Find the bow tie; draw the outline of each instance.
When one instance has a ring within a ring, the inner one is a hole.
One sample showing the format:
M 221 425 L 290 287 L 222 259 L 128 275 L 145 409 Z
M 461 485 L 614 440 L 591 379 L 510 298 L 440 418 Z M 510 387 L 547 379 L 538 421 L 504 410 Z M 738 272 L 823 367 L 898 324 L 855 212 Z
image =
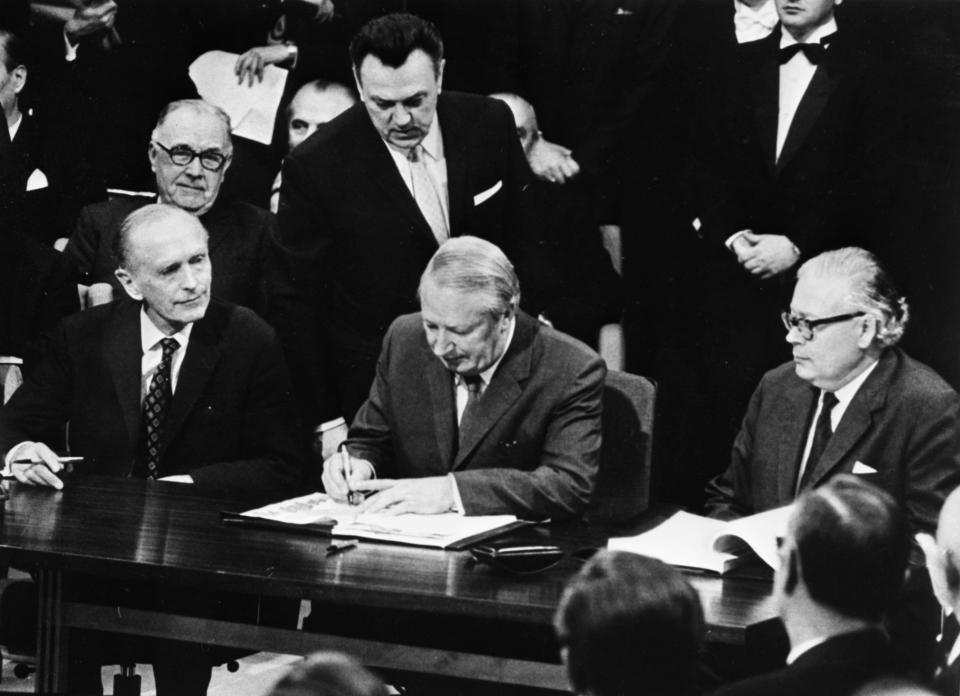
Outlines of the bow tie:
M 779 49 L 779 61 L 782 66 L 789 61 L 798 53 L 803 53 L 812 65 L 817 65 L 821 62 L 825 55 L 827 45 L 834 35 L 832 34 L 822 38 L 820 43 L 797 43 L 786 46 Z

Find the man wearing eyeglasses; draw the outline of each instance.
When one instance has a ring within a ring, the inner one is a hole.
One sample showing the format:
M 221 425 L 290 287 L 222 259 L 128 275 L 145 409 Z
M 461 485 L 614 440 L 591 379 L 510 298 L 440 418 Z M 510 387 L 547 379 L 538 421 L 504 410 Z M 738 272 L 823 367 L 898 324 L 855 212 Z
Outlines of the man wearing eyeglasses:
M 910 315 L 905 298 L 899 296 L 890 278 L 872 254 L 859 248 L 846 248 L 817 255 L 800 268 L 790 308 L 782 316 L 794 359 L 767 373 L 754 393 L 733 448 L 730 467 L 707 485 L 707 512 L 717 518 L 735 518 L 788 504 L 802 491 L 817 487 L 840 472 L 862 476 L 888 491 L 903 505 L 914 531 L 933 531 L 943 499 L 960 483 L 960 397 L 933 370 L 911 359 L 897 347 Z
M 213 279 L 213 297 L 262 312 L 265 294 L 265 261 L 269 254 L 268 246 L 275 240 L 275 219 L 269 212 L 243 202 L 221 200 L 218 195 L 232 157 L 229 116 L 220 109 L 202 100 L 191 99 L 171 102 L 163 110 L 151 135 L 147 153 L 155 178 L 156 194 L 124 195 L 83 208 L 65 252 L 76 270 L 78 283 L 90 286 L 87 305 L 100 304 L 121 295 L 119 283 L 114 274 L 116 263 L 111 250 L 121 224 L 129 213 L 149 203 L 158 202 L 174 205 L 199 218 L 209 233 L 210 258 L 217 271 Z

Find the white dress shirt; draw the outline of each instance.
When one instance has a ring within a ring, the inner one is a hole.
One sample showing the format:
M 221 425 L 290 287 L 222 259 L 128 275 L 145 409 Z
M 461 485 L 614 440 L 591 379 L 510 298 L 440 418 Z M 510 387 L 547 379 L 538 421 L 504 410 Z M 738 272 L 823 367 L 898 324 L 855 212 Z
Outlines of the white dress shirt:
M 179 345 L 172 358 L 170 379 L 171 393 L 175 393 L 177 387 L 179 374 L 185 354 L 193 324 L 188 324 L 180 331 L 169 336 L 160 331 L 148 317 L 145 310 L 141 308 L 140 317 L 142 356 L 141 363 L 141 380 L 140 399 L 141 405 L 148 392 L 154 376 L 162 360 L 162 352 L 161 341 L 166 337 L 174 338 Z
M 435 115 L 427 134 L 421 143 L 424 154 L 423 160 L 429 175 L 432 179 L 438 192 L 443 213 L 449 230 L 450 224 L 448 178 L 442 136 L 439 121 L 439 116 Z M 414 196 L 414 185 L 410 162 L 407 153 L 396 149 L 384 140 L 386 147 L 411 195 Z
M 842 387 L 834 392 L 838 402 L 831 411 L 831 429 L 835 433 L 844 414 L 857 392 L 878 364 L 876 360 L 858 376 Z M 803 477 L 807 462 L 814 440 L 816 427 L 823 405 L 824 392 L 821 390 L 816 409 L 810 424 L 797 481 L 798 486 Z
M 798 52 L 786 63 L 780 66 L 779 77 L 779 110 L 776 149 L 776 158 L 779 159 L 785 141 L 800 102 L 818 67 L 811 63 L 803 52 Z M 818 44 L 822 38 L 837 31 L 836 19 L 832 18 L 812 32 L 804 43 Z M 799 43 L 791 34 L 781 28 L 780 48 Z
M 734 24 L 737 42 L 742 43 L 763 39 L 770 35 L 779 21 L 774 0 L 767 0 L 757 8 L 753 8 L 739 0 L 734 0 Z
M 12 125 L 8 125 L 9 138 L 12 143 L 18 131 L 23 120 L 23 114 L 20 112 L 18 112 L 18 117 L 16 121 Z

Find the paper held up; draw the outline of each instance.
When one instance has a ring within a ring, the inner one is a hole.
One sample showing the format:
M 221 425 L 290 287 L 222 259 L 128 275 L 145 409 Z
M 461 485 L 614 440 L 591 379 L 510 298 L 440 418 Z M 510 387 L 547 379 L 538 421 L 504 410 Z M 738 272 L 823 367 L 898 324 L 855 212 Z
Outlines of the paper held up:
M 778 566 L 777 539 L 785 534 L 792 506 L 785 506 L 732 521 L 723 521 L 679 511 L 650 531 L 632 537 L 610 538 L 607 549 L 632 552 L 653 557 L 675 566 L 724 574 L 756 556 L 773 569 Z
M 272 140 L 276 118 L 288 75 L 288 70 L 268 64 L 264 69 L 262 81 L 256 81 L 250 86 L 245 79 L 240 85 L 234 70 L 239 55 L 221 51 L 210 51 L 201 55 L 190 65 L 189 75 L 201 97 L 224 110 L 230 117 L 234 135 L 269 145 Z

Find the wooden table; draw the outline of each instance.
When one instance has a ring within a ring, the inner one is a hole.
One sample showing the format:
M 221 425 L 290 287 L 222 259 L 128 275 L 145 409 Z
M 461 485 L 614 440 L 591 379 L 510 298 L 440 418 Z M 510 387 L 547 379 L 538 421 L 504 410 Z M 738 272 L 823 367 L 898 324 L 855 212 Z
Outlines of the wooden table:
M 76 475 L 67 477 L 63 492 L 12 484 L 0 532 L 0 557 L 10 565 L 35 570 L 40 590 L 37 692 L 63 693 L 66 683 L 66 628 L 79 627 L 150 636 L 183 638 L 227 646 L 303 655 L 318 649 L 339 649 L 355 654 L 368 665 L 563 689 L 567 683 L 560 664 L 468 653 L 241 624 L 64 601 L 64 582 L 71 572 L 127 580 L 147 579 L 175 586 L 268 595 L 462 617 L 465 631 L 473 619 L 498 620 L 548 627 L 563 586 L 579 566 L 571 559 L 537 576 L 513 576 L 473 563 L 468 553 L 361 542 L 358 548 L 327 558 L 328 538 L 222 526 L 218 511 L 244 509 L 244 504 L 201 496 L 192 486 Z M 746 646 L 763 644 L 781 634 L 768 582 L 690 576 L 703 601 L 710 642 Z M 568 549 L 603 545 L 609 535 L 629 532 L 576 524 L 534 528 L 516 533 L 519 538 L 546 540 Z

